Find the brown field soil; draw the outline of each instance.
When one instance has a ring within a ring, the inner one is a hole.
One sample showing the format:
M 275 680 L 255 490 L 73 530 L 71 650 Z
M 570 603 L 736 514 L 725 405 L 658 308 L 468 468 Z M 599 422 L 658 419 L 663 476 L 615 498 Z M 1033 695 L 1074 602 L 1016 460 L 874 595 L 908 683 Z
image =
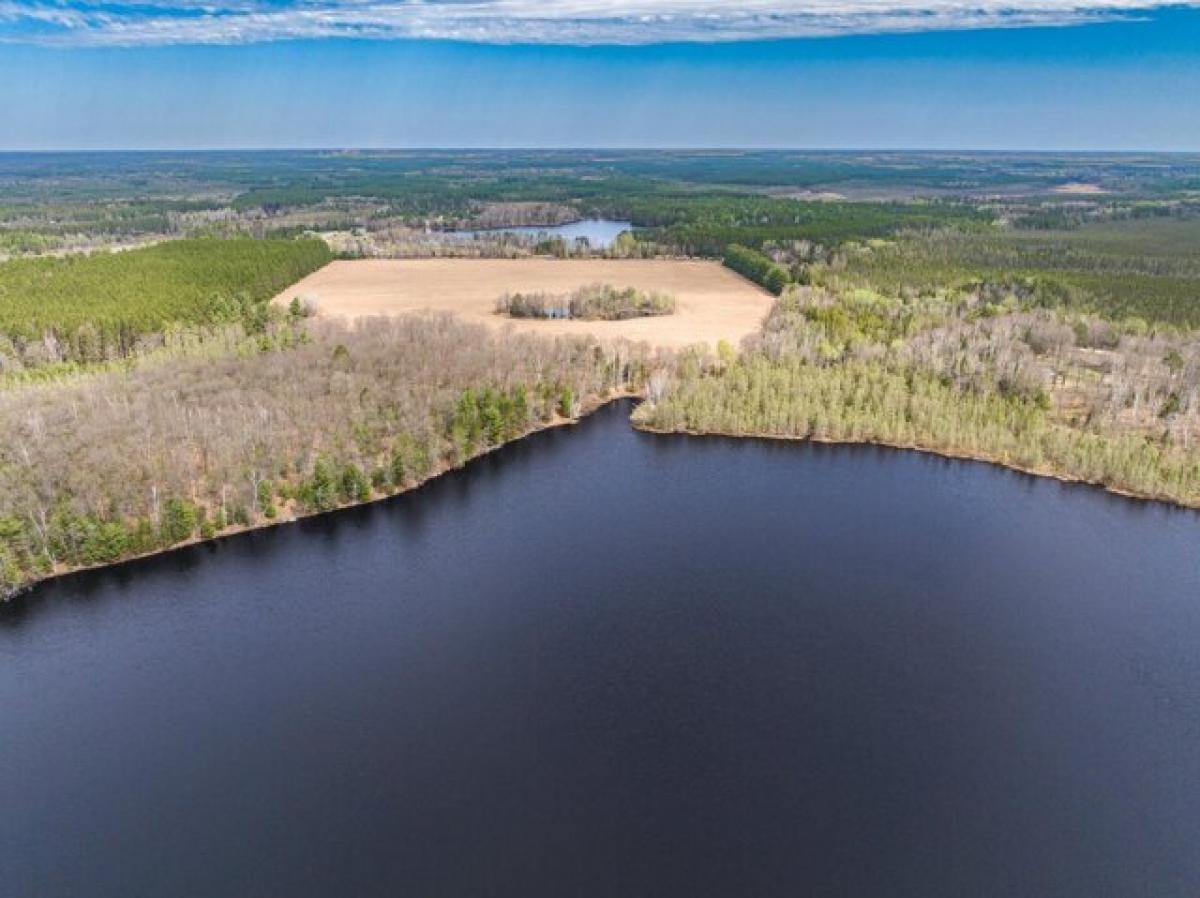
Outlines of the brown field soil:
M 1099 185 L 1082 182 L 1070 182 L 1055 187 L 1052 192 L 1063 195 L 1075 195 L 1082 196 L 1103 195 L 1109 193 Z
M 775 299 L 770 294 L 716 262 L 659 260 L 425 259 L 335 261 L 282 292 L 274 301 L 285 304 L 298 295 L 316 299 L 320 316 L 364 317 L 442 310 L 496 328 L 512 327 L 524 331 L 548 334 L 592 334 L 599 337 L 621 337 L 671 348 L 700 343 L 714 345 L 723 338 L 736 345 L 744 337 L 756 332 Z M 593 283 L 668 293 L 676 298 L 676 311 L 669 315 L 618 321 L 548 321 L 511 318 L 495 313 L 495 301 L 505 293 L 532 292 L 564 294 Z

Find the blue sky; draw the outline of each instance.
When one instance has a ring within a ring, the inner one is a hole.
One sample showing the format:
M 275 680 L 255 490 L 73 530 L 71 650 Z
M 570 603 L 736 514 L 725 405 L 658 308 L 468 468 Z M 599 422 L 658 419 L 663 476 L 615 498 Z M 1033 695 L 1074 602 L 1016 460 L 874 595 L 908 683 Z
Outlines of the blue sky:
M 84 2 L 30 3 L 0 1 L 0 149 L 412 146 L 710 146 L 852 148 L 1200 150 L 1200 7 L 1149 8 L 1136 0 L 1082 8 L 1059 0 L 1016 0 L 992 7 L 984 0 L 965 11 L 949 0 L 912 6 L 903 0 L 742 0 L 739 4 L 696 0 L 481 0 L 376 3 L 372 0 L 230 0 L 193 6 L 189 0 L 151 0 L 137 4 Z

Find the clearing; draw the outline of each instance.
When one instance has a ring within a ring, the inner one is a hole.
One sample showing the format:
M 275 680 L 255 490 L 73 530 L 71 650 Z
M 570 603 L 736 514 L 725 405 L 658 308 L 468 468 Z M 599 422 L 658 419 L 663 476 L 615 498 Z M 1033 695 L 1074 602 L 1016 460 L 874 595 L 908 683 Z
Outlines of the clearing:
M 622 337 L 672 349 L 697 343 L 715 345 L 721 338 L 736 344 L 757 330 L 775 297 L 716 262 L 657 260 L 557 260 L 540 258 L 513 260 L 471 259 L 368 260 L 335 261 L 280 293 L 273 301 L 285 304 L 298 295 L 315 298 L 320 316 L 365 317 L 427 311 L 451 311 L 462 318 L 495 327 L 550 334 L 592 334 L 599 337 Z M 598 283 L 671 294 L 676 300 L 676 311 L 670 315 L 615 321 L 513 319 L 495 312 L 497 298 L 508 292 L 567 294 L 581 287 Z

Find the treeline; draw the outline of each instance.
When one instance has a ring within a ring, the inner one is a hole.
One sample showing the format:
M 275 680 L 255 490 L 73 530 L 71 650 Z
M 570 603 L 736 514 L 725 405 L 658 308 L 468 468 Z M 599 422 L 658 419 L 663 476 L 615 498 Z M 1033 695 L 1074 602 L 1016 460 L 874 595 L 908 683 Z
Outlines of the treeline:
M 1141 495 L 1200 506 L 1200 344 L 1195 334 L 1130 328 L 1095 317 L 1034 308 L 977 292 L 911 299 L 889 297 L 860 288 L 840 294 L 809 288 L 792 288 L 777 303 L 758 336 L 748 341 L 741 356 L 681 365 L 673 381 L 659 385 L 635 416 L 645 426 L 664 430 L 892 444 L 987 459 L 1022 468 L 1094 482 Z
M 0 256 L 16 256 L 49 252 L 57 248 L 61 242 L 59 238 L 47 235 L 31 230 L 16 229 L 18 230 L 0 230 Z
M 947 201 L 862 202 L 810 200 L 768 196 L 727 186 L 684 184 L 672 176 L 669 168 L 649 164 L 638 175 L 608 166 L 578 166 L 572 174 L 556 170 L 449 172 L 416 171 L 400 172 L 323 172 L 320 178 L 253 189 L 238 196 L 232 205 L 237 212 L 260 211 L 272 214 L 351 199 L 370 199 L 385 206 L 376 216 L 412 225 L 434 223 L 440 227 L 472 226 L 486 220 L 486 210 L 499 204 L 554 204 L 575 210 L 576 214 L 629 220 L 639 229 L 636 239 L 669 254 L 718 258 L 731 243 L 761 249 L 765 244 L 807 240 L 834 247 L 845 241 L 893 235 L 901 229 L 924 230 L 952 227 L 981 227 L 992 223 L 994 212 L 971 203 Z M 749 175 L 744 183 L 758 183 L 758 175 Z M 661 171 L 662 177 L 648 176 L 650 170 Z
M 0 368 L 6 359 L 24 364 L 52 361 L 97 361 L 126 356 L 136 349 L 139 339 L 178 324 L 209 325 L 240 323 L 260 331 L 268 319 L 268 301 L 290 284 L 327 263 L 332 254 L 321 240 L 196 239 L 173 241 L 126 252 L 14 260 L 0 264 Z
M 777 296 L 782 293 L 790 281 L 790 276 L 786 270 L 761 253 L 743 246 L 733 244 L 726 248 L 723 261 L 726 266 Z
M 903 230 L 983 227 L 992 221 L 992 213 L 969 204 L 948 202 L 828 202 L 730 194 L 699 194 L 678 190 L 673 194 L 666 193 L 644 197 L 615 197 L 607 202 L 588 207 L 588 211 L 630 220 L 640 229 L 636 234 L 639 240 L 653 242 L 676 254 L 721 257 L 729 245 L 736 244 L 759 250 L 766 244 L 806 240 L 833 247 L 846 241 L 888 236 Z
M 1200 221 L 1129 220 L 1082 227 L 1076 231 L 1043 233 L 946 231 L 926 234 L 908 233 L 894 241 L 845 247 L 841 254 L 845 267 L 816 266 L 810 270 L 813 280 L 836 289 L 840 285 L 857 285 L 897 295 L 911 296 L 982 287 L 1015 293 L 1042 307 L 1090 311 L 1112 318 L 1134 317 L 1189 328 L 1200 325 Z
M 52 242 L 50 246 L 27 245 L 27 251 L 33 252 L 52 248 L 63 243 L 72 243 L 85 236 L 99 240 L 117 241 L 165 235 L 173 230 L 173 222 L 181 214 L 212 209 L 218 204 L 216 200 L 186 200 L 163 197 L 155 199 L 145 198 L 139 183 L 129 183 L 117 188 L 118 193 L 104 198 L 70 199 L 72 189 L 59 183 L 36 196 L 11 205 L 0 203 L 0 245 L 5 244 L 11 236 L 24 234 L 26 240 L 36 237 Z M 4 184 L 6 196 L 12 183 Z
M 277 179 L 285 183 L 255 187 L 235 197 L 232 206 L 238 212 L 261 209 L 271 215 L 285 210 L 319 205 L 337 199 L 370 199 L 386 205 L 386 215 L 412 221 L 438 220 L 450 226 L 476 224 L 485 206 L 497 203 L 541 203 L 565 205 L 574 208 L 606 202 L 616 195 L 653 193 L 662 188 L 657 182 L 602 171 L 598 177 L 588 178 L 533 167 L 517 174 L 502 166 L 469 171 L 470 166 L 459 166 L 456 172 L 429 170 L 398 171 L 385 167 L 366 172 L 359 163 L 352 168 L 332 167 L 315 178 Z
M 635 419 L 655 429 L 748 436 L 754 435 L 849 442 L 870 442 L 932 449 L 950 454 L 982 458 L 1025 469 L 1060 474 L 1142 495 L 1193 504 L 1200 503 L 1200 456 L 1196 452 L 1155 443 L 1134 434 L 1099 434 L 1055 425 L 1038 404 L 996 393 L 958 390 L 928 372 L 858 359 L 836 367 L 816 366 L 798 359 L 772 361 L 759 354 L 734 363 L 721 377 L 697 377 L 679 382 L 658 404 L 640 406 Z
M 653 360 L 645 349 L 621 343 L 603 346 L 591 339 L 550 339 L 497 333 L 444 316 L 411 316 L 349 324 L 318 320 L 269 325 L 296 330 L 292 339 L 274 338 L 292 350 L 179 359 L 0 392 L 0 582 L 1 594 L 51 573 L 111 561 L 275 519 L 318 512 L 402 490 L 561 416 L 572 416 L 615 391 L 640 387 Z

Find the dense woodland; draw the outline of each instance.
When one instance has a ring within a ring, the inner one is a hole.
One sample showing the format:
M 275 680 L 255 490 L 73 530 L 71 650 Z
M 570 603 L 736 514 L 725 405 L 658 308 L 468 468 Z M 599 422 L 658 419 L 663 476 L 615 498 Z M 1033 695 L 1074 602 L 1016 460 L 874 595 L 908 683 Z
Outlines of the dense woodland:
M 762 253 L 737 244 L 731 244 L 725 250 L 723 261 L 725 265 L 777 296 L 781 294 L 791 281 L 789 274 L 784 268 Z
M 855 284 L 907 296 L 979 285 L 1000 286 L 1041 307 L 1066 307 L 1097 312 L 1113 318 L 1139 318 L 1146 322 L 1200 327 L 1200 223 L 1200 218 L 1159 218 L 1087 225 L 1071 230 L 1035 232 L 998 228 L 968 232 L 945 230 L 903 233 L 896 240 L 864 242 L 842 247 L 837 267 L 826 264 L 799 266 L 804 279 L 831 285 Z
M 0 264 L 0 370 L 56 362 L 96 362 L 129 356 L 159 341 L 168 327 L 240 324 L 259 332 L 267 325 L 269 300 L 289 285 L 328 262 L 332 254 L 321 240 L 203 239 L 172 241 L 125 252 L 19 259 Z
M 643 426 L 660 430 L 890 444 L 993 460 L 1015 467 L 1103 484 L 1113 489 L 1200 505 L 1200 341 L 1195 333 L 1114 321 L 1065 309 L 1036 309 L 1016 295 L 981 289 L 900 299 L 858 288 L 835 295 L 821 288 L 794 287 L 780 299 L 758 335 L 737 354 L 690 359 L 670 382 L 660 381 L 634 417 Z
M 125 370 L 100 372 L 0 392 L 0 594 L 57 570 L 113 561 L 238 528 L 321 511 L 398 492 L 560 417 L 568 418 L 615 393 L 640 389 L 653 361 L 642 348 L 618 344 L 603 347 L 587 339 L 545 339 L 497 333 L 441 316 L 366 321 L 355 327 L 314 320 L 271 324 L 274 349 L 260 352 L 256 343 L 237 351 L 159 357 Z

